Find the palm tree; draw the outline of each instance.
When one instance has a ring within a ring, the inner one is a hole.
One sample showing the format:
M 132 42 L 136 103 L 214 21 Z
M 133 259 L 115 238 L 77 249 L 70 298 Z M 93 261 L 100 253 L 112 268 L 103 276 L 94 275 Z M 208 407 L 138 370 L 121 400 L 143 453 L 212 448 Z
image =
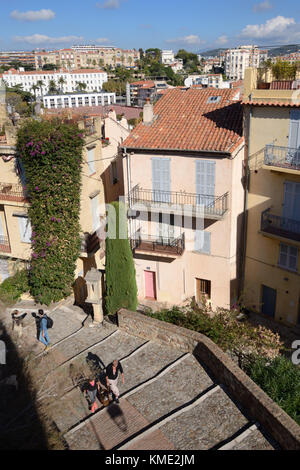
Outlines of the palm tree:
M 88 85 L 82 82 L 76 82 L 77 84 L 76 88 L 78 91 L 82 91 L 86 89 L 87 86 Z
M 38 80 L 37 83 L 38 88 L 40 89 L 41 95 L 42 97 L 43 95 L 43 90 L 44 82 L 42 80 Z
M 54 80 L 50 80 L 49 85 L 49 87 L 48 92 L 51 93 L 56 93 L 57 91 L 57 89 L 56 84 Z
M 61 76 L 58 80 L 58 84 L 60 85 L 61 93 L 63 93 L 63 86 L 66 82 L 66 80 L 62 77 Z
M 36 92 L 39 88 L 38 85 L 34 84 L 33 84 L 31 88 L 32 92 L 33 91 L 35 99 L 36 99 Z

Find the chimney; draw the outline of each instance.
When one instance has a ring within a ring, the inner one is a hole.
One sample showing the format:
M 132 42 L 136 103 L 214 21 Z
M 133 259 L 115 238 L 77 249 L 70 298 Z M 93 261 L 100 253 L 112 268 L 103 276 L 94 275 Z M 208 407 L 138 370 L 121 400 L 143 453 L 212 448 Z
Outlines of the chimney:
M 151 124 L 153 120 L 154 115 L 153 110 L 153 106 L 154 105 L 150 104 L 150 99 L 148 98 L 147 97 L 146 102 L 143 108 L 143 123 L 146 124 Z

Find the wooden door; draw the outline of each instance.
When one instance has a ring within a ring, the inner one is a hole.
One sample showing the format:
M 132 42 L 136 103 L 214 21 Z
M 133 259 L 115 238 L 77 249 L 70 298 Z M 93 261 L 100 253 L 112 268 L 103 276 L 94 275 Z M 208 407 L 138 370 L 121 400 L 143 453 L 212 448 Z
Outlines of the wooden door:
M 145 297 L 149 299 L 156 300 L 156 279 L 155 272 L 149 271 L 144 271 L 145 275 Z

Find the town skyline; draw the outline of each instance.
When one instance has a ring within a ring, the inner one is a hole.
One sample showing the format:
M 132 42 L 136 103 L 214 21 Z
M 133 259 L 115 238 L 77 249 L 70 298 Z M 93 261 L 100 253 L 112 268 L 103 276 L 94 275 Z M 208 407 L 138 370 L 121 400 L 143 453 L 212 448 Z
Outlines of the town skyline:
M 91 44 L 121 47 L 125 49 L 138 48 L 146 49 L 152 47 L 177 50 L 183 48 L 193 52 L 201 52 L 216 48 L 225 48 L 248 44 L 256 44 L 260 46 L 271 46 L 300 43 L 300 9 L 294 0 L 287 0 L 283 5 L 276 1 L 252 1 L 245 6 L 234 0 L 226 4 L 218 0 L 212 4 L 207 4 L 194 0 L 186 0 L 184 10 L 179 0 L 165 0 L 163 3 L 153 0 L 151 10 L 144 7 L 139 0 L 86 0 L 83 13 L 82 6 L 77 2 L 59 2 L 55 0 L 42 4 L 34 0 L 27 1 L 25 6 L 20 0 L 16 0 L 11 4 L 2 4 L 2 21 L 0 37 L 0 50 L 15 50 L 52 49 L 70 47 L 75 44 Z

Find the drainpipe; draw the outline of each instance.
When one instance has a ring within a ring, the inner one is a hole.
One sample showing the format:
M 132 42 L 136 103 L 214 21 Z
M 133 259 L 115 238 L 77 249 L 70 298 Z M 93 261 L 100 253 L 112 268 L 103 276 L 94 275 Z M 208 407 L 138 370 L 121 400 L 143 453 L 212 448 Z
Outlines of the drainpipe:
M 249 120 L 249 127 L 247 139 L 248 140 L 247 145 L 247 159 L 245 171 L 246 171 L 244 200 L 243 233 L 242 246 L 243 252 L 241 258 L 241 281 L 239 291 L 239 298 L 244 291 L 245 271 L 246 258 L 247 238 L 248 214 L 248 199 L 250 179 L 250 169 L 249 165 L 250 155 L 250 143 L 251 127 L 252 109 L 252 105 L 250 105 Z
M 127 150 L 125 147 L 124 150 L 123 154 L 126 158 L 127 178 L 127 188 L 129 205 L 129 209 L 131 209 L 131 195 L 130 197 L 131 191 L 131 182 L 130 163 L 130 156 L 127 152 Z M 129 237 L 131 240 L 132 232 L 132 221 L 130 217 L 129 219 Z

